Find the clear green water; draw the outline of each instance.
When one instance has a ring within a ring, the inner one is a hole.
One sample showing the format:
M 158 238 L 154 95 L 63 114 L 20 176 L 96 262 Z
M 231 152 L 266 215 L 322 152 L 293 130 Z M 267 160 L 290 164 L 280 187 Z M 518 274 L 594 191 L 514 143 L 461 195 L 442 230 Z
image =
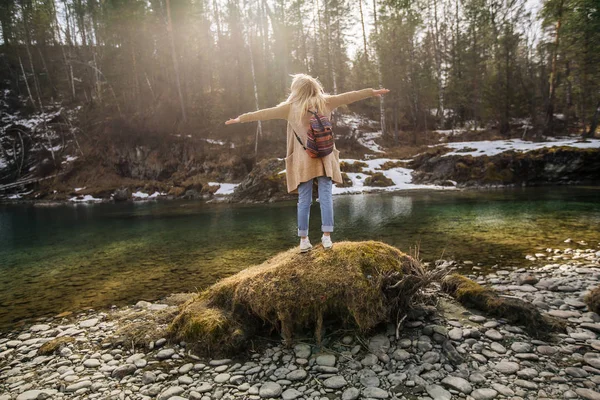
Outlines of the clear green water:
M 254 206 L 171 201 L 128 204 L 69 205 L 54 206 L 0 205 L 0 327 L 6 327 L 21 320 L 92 307 L 128 304 L 140 300 L 153 300 L 174 292 L 199 290 L 219 279 L 296 245 L 296 211 L 294 202 Z M 600 187 L 554 187 L 481 191 L 449 192 L 422 192 L 342 196 L 334 198 L 336 225 L 334 240 L 381 240 L 407 251 L 419 243 L 423 260 L 430 261 L 440 257 L 474 261 L 484 267 L 498 264 L 503 267 L 530 265 L 523 256 L 537 249 L 566 246 L 563 242 L 567 237 L 586 241 L 595 248 L 600 240 Z M 313 242 L 319 241 L 319 210 L 316 202 L 312 211 L 311 228 Z

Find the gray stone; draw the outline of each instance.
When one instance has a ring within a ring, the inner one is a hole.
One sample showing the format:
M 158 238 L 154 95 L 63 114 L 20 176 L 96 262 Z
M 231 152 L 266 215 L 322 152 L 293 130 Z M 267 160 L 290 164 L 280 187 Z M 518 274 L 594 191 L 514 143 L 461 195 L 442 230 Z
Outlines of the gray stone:
M 366 387 L 379 387 L 380 385 L 380 381 L 378 377 L 376 376 L 364 376 L 360 378 L 360 380 L 361 384 Z
M 600 354 L 596 353 L 589 352 L 584 354 L 584 361 L 588 364 L 595 368 L 600 369 Z
M 231 363 L 232 360 L 230 359 L 214 359 L 216 360 L 211 360 L 209 363 L 210 366 L 214 366 L 215 367 L 225 365 Z
M 15 400 L 40 400 L 52 398 L 57 392 L 56 390 L 52 389 L 46 389 L 42 390 L 29 390 L 22 393 L 17 396 Z M 6 395 L 5 399 L 10 400 L 12 396 Z M 0 396 L 1 400 L 4 396 Z
M 299 369 L 292 371 L 286 375 L 286 379 L 290 380 L 291 381 L 295 381 L 304 380 L 307 376 L 308 374 L 306 370 L 302 369 Z
M 39 324 L 31 326 L 29 330 L 32 332 L 41 332 L 49 330 L 51 327 L 50 325 L 44 324 Z
M 159 394 L 157 398 L 159 400 L 166 400 L 170 399 L 175 396 L 177 396 L 185 391 L 183 387 L 177 386 L 171 386 Z
M 427 385 L 426 388 L 427 393 L 434 399 L 437 400 L 451 400 L 452 396 L 452 394 L 442 387 L 438 385 L 432 384 L 434 385 Z
M 501 333 L 494 329 L 489 329 L 485 332 L 485 336 L 492 340 L 498 341 L 503 339 L 503 335 Z
M 507 352 L 507 349 L 501 344 L 496 342 L 492 342 L 490 345 L 491 350 L 498 353 L 503 354 Z
M 367 398 L 382 399 L 387 399 L 389 396 L 388 392 L 382 389 L 375 387 L 367 387 L 362 390 L 362 396 Z
M 310 357 L 311 353 L 311 346 L 306 344 L 298 344 L 294 347 L 294 351 L 297 358 L 302 358 L 307 359 Z
M 506 386 L 499 383 L 492 383 L 492 388 L 502 395 L 507 397 L 511 397 L 515 394 L 513 390 Z
M 100 360 L 96 359 L 88 359 L 84 361 L 83 364 L 86 368 L 96 368 L 100 366 L 101 364 Z
M 522 387 L 529 390 L 536 390 L 538 389 L 538 385 L 534 382 L 529 381 L 521 379 L 516 379 L 514 382 L 515 385 Z
M 538 371 L 532 368 L 527 368 L 517 371 L 517 375 L 522 378 L 527 379 L 532 379 L 538 376 L 539 375 Z
M 423 363 L 427 363 L 434 364 L 439 362 L 441 357 L 439 353 L 435 351 L 429 351 L 424 354 L 421 359 Z
M 317 365 L 330 367 L 334 367 L 336 363 L 336 357 L 333 355 L 329 354 L 325 354 L 323 355 L 319 355 L 316 359 L 316 361 Z
M 192 363 L 188 363 L 183 365 L 177 371 L 181 374 L 185 374 L 192 370 L 194 366 Z
M 282 391 L 282 387 L 278 383 L 272 382 L 266 382 L 261 385 L 261 386 L 259 390 L 259 396 L 262 398 L 267 398 L 278 397 L 281 395 Z
M 189 385 L 193 383 L 194 381 L 190 376 L 186 375 L 181 375 L 183 376 L 178 377 L 178 383 L 185 385 Z
M 377 356 L 373 354 L 367 354 L 363 359 L 361 362 L 362 365 L 367 366 L 373 366 L 377 364 L 378 360 Z
M 537 352 L 543 355 L 552 355 L 556 354 L 558 350 L 554 347 L 552 346 L 542 345 L 537 347 Z
M 576 394 L 587 400 L 600 400 L 600 393 L 597 392 L 590 389 L 584 388 L 578 388 L 576 389 L 575 390 Z
M 338 389 L 343 387 L 347 385 L 347 382 L 343 376 L 336 375 L 328 378 L 323 381 L 323 385 L 328 388 L 333 389 Z
M 514 362 L 506 361 L 502 361 L 498 363 L 496 363 L 493 367 L 494 369 L 499 372 L 507 375 L 516 373 L 520 368 L 518 363 Z
M 463 330 L 460 328 L 452 328 L 448 333 L 448 337 L 452 340 L 458 341 L 462 340 L 463 336 Z
M 460 377 L 452 376 L 447 376 L 440 382 L 445 386 L 449 388 L 454 389 L 463 393 L 468 394 L 472 392 L 472 387 L 470 383 L 465 379 Z
M 129 375 L 133 374 L 137 369 L 135 365 L 130 364 L 126 364 L 124 365 L 119 367 L 113 370 L 111 374 L 112 377 L 120 380 L 121 379 L 126 376 Z
M 568 367 L 564 369 L 565 373 L 571 376 L 578 378 L 583 378 L 588 376 L 590 374 L 581 368 L 573 367 Z
M 222 373 L 215 376 L 214 381 L 216 383 L 223 383 L 228 382 L 231 376 L 230 374 L 226 373 Z
M 200 393 L 205 393 L 210 391 L 213 389 L 213 385 L 207 382 L 202 382 L 200 385 L 195 388 L 196 391 Z
M 474 390 L 471 394 L 471 397 L 476 400 L 487 400 L 494 399 L 498 394 L 499 393 L 495 390 L 490 388 L 482 388 Z
M 285 400 L 292 400 L 297 399 L 297 398 L 302 396 L 302 393 L 295 389 L 291 388 L 284 391 L 281 396 Z
M 516 342 L 512 343 L 511 348 L 515 353 L 528 353 L 532 351 L 532 345 L 528 343 L 524 342 Z
M 370 339 L 369 344 L 369 351 L 374 354 L 378 355 L 387 353 L 390 347 L 390 342 L 387 336 L 383 335 L 376 335 Z
M 167 348 L 159 351 L 155 356 L 156 359 L 162 360 L 171 358 L 175 353 L 175 350 L 171 348 Z
M 142 383 L 145 385 L 151 384 L 155 382 L 156 380 L 156 375 L 154 372 L 150 371 L 145 371 L 142 376 Z
M 360 392 L 357 388 L 351 387 L 347 389 L 342 393 L 342 400 L 356 400 L 360 396 Z
M 85 380 L 70 385 L 66 387 L 65 391 L 68 392 L 75 392 L 81 389 L 86 388 L 92 386 L 92 382 L 89 380 Z
M 403 361 L 408 359 L 412 356 L 406 350 L 402 349 L 398 349 L 393 352 L 392 357 L 393 358 L 398 361 Z
M 90 319 L 79 322 L 79 327 L 82 328 L 89 328 L 93 327 L 99 322 L 98 318 L 93 318 L 91 319 Z

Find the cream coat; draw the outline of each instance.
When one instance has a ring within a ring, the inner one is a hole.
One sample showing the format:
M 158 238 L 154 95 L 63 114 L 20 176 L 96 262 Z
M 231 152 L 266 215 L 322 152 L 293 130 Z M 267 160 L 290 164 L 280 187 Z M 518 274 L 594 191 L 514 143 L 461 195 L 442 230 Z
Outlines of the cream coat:
M 240 122 L 248 122 L 262 120 L 283 119 L 288 121 L 287 130 L 287 153 L 285 161 L 286 169 L 287 187 L 288 193 L 295 193 L 300 183 L 321 176 L 328 176 L 336 183 L 342 183 L 342 179 L 339 162 L 339 152 L 335 147 L 332 153 L 322 158 L 311 158 L 299 143 L 294 134 L 294 129 L 304 144 L 306 144 L 306 135 L 309 125 L 311 114 L 307 112 L 301 112 L 294 104 L 284 103 L 278 106 L 244 114 L 239 117 Z M 337 95 L 326 95 L 327 107 L 323 114 L 331 118 L 331 112 L 337 107 L 348 104 L 373 96 L 373 89 L 369 88 L 361 90 L 349 92 Z

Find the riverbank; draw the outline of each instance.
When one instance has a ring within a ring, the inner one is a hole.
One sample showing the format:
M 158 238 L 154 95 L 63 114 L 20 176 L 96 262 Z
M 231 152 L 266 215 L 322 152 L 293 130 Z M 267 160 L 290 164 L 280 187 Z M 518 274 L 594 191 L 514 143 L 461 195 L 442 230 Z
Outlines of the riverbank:
M 445 190 L 468 187 L 475 188 L 577 184 L 598 184 L 600 173 L 600 139 L 581 140 L 577 138 L 554 138 L 545 142 L 531 142 L 518 139 L 454 142 L 428 146 L 426 150 L 403 159 L 391 157 L 374 141 L 379 138 L 374 132 L 363 145 L 369 153 L 357 158 L 347 158 L 340 160 L 344 183 L 334 185 L 333 195 L 380 192 L 395 192 L 409 190 Z M 213 169 L 218 169 L 222 176 L 236 176 L 236 181 L 214 181 L 215 174 L 199 174 L 191 178 L 162 181 L 154 180 L 123 180 L 115 176 L 111 178 L 76 180 L 74 176 L 88 176 L 87 164 L 80 160 L 67 166 L 66 178 L 60 175 L 26 187 L 19 192 L 0 194 L 0 203 L 14 203 L 31 202 L 45 204 L 68 203 L 72 204 L 89 203 L 186 199 L 235 202 L 271 202 L 291 199 L 285 184 L 285 165 L 283 159 L 269 159 L 258 162 L 249 173 L 241 170 L 242 159 L 226 159 L 213 162 Z M 81 187 L 69 187 L 69 183 L 89 182 Z
M 175 314 L 185 295 L 171 296 L 158 303 L 139 302 L 134 306 L 59 315 L 1 334 L 0 344 L 0 399 L 84 398 L 181 399 L 339 398 L 346 399 L 366 398 L 477 399 L 509 398 L 520 399 L 567 398 L 598 399 L 600 379 L 600 316 L 587 310 L 583 298 L 588 291 L 600 283 L 600 243 L 579 243 L 568 239 L 560 249 L 552 248 L 528 255 L 520 267 L 507 268 L 498 262 L 488 273 L 467 262 L 445 262 L 448 267 L 471 268 L 471 278 L 506 295 L 522 298 L 550 315 L 563 319 L 569 325 L 566 332 L 547 342 L 531 338 L 520 328 L 464 308 L 438 291 L 428 293 L 432 305 L 411 312 L 396 338 L 396 327 L 391 325 L 363 338 L 350 332 L 327 332 L 322 348 L 317 348 L 312 341 L 301 341 L 287 350 L 278 340 L 268 341 L 235 359 L 203 359 L 193 354 L 186 343 L 172 343 L 167 340 L 166 329 L 169 315 Z M 123 332 L 131 323 L 144 321 L 156 324 L 142 342 L 123 341 Z M 63 343 L 52 350 L 50 343 Z

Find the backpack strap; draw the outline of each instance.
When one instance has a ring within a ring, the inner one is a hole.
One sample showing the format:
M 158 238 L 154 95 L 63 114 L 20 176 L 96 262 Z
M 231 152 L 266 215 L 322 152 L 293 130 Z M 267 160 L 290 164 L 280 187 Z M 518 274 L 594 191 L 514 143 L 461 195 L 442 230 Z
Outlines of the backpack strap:
M 313 114 L 316 119 L 317 119 L 319 124 L 321 127 L 321 129 L 325 130 L 325 128 L 318 114 L 318 110 L 317 108 L 314 112 L 310 110 L 307 110 L 312 114 Z
M 305 145 L 304 145 L 294 129 L 293 130 L 293 126 L 292 129 L 294 133 L 295 136 L 300 144 L 305 151 L 306 149 Z

